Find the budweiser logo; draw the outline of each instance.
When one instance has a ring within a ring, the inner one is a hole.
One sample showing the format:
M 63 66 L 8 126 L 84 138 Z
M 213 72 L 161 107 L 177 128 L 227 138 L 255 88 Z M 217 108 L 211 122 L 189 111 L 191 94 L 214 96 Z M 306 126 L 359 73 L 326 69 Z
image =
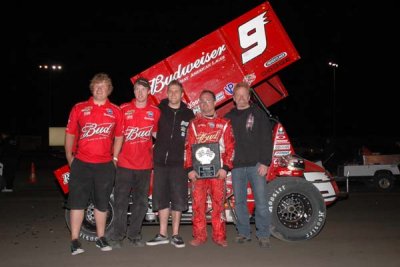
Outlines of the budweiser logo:
M 63 184 L 65 185 L 69 183 L 69 179 L 70 173 L 68 172 L 62 175 L 63 180 Z
M 149 137 L 150 138 L 153 126 L 148 126 L 146 127 L 141 128 L 137 127 L 128 127 L 125 132 L 125 141 L 133 141 L 137 139 L 140 139 L 149 140 Z
M 221 56 L 226 50 L 225 44 L 222 45 L 215 49 L 210 52 L 205 53 L 203 51 L 202 56 L 184 66 L 181 64 L 179 64 L 177 70 L 172 74 L 166 77 L 161 74 L 156 75 L 153 79 L 150 80 L 151 86 L 151 94 L 154 95 L 161 92 L 164 88 L 164 87 L 168 85 L 170 81 L 174 80 L 178 80 L 183 78 L 188 75 L 193 71 L 200 68 L 208 63 L 213 60 Z
M 203 143 L 218 142 L 220 134 L 220 133 L 219 129 L 218 131 L 208 133 L 202 132 L 204 133 L 199 133 L 197 136 L 197 142 L 199 143 Z
M 108 123 L 100 124 L 92 123 L 88 123 L 82 128 L 82 132 L 81 139 L 88 138 L 93 136 L 98 135 L 106 137 L 110 136 L 112 131 L 112 127 L 114 126 L 114 123 Z

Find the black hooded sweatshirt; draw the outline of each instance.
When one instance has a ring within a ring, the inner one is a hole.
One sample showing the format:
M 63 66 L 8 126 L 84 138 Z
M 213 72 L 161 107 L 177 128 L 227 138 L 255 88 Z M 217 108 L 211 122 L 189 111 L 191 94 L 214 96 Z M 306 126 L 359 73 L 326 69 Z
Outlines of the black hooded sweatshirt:
M 155 165 L 168 166 L 183 166 L 184 158 L 184 148 L 187 130 L 189 123 L 189 121 L 195 117 L 193 111 L 187 107 L 186 103 L 181 102 L 179 109 L 174 109 L 168 106 L 168 99 L 163 99 L 158 106 L 162 112 L 158 124 L 157 138 L 155 142 L 153 158 Z

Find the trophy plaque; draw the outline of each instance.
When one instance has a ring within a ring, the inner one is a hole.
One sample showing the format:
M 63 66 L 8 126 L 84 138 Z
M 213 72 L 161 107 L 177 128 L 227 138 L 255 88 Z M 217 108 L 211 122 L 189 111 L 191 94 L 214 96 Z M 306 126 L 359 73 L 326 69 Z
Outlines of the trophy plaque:
M 206 143 L 204 144 L 196 144 L 192 145 L 192 156 L 193 166 L 194 170 L 198 173 L 199 179 L 208 178 L 215 178 L 219 169 L 221 168 L 221 163 L 220 152 L 218 143 Z

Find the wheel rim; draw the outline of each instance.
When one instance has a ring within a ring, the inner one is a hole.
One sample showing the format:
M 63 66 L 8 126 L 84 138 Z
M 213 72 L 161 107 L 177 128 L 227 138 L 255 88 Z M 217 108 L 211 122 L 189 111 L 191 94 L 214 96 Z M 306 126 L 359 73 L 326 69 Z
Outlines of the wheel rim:
M 84 219 L 82 223 L 82 228 L 84 228 L 88 231 L 96 233 L 96 226 L 94 212 L 94 204 L 92 203 L 90 203 L 85 211 L 85 215 Z M 107 213 L 106 223 L 106 227 L 107 229 L 110 224 L 113 219 L 113 215 L 112 208 L 113 210 L 112 204 L 111 206 L 109 202 Z
M 313 212 L 312 205 L 308 198 L 302 194 L 296 193 L 291 193 L 291 194 L 284 196 L 277 206 L 277 215 L 280 222 L 285 226 L 291 229 L 297 229 L 301 228 L 307 224 L 311 218 Z
M 92 202 L 87 208 L 85 211 L 85 218 L 82 224 L 82 228 L 83 227 L 88 230 L 91 231 L 95 232 L 96 231 L 96 227 L 94 215 L 94 206 Z
M 391 184 L 389 180 L 389 179 L 384 178 L 382 179 L 381 179 L 378 181 L 379 187 L 385 189 L 389 188 Z

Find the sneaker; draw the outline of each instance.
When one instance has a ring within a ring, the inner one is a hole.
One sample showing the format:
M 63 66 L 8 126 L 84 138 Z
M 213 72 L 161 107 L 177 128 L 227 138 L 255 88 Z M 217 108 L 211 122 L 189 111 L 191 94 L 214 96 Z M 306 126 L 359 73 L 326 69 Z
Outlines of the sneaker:
M 270 248 L 271 246 L 269 237 L 262 237 L 258 239 L 259 241 L 259 246 L 262 248 Z
M 248 242 L 252 241 L 251 240 L 251 238 L 244 235 L 239 234 L 239 235 L 236 236 L 235 241 L 237 243 L 242 244 Z
M 145 245 L 145 243 L 140 239 L 130 239 L 129 241 L 132 246 L 135 247 L 144 247 Z
M 173 235 L 171 238 L 171 244 L 175 246 L 177 248 L 184 248 L 185 246 L 185 244 L 181 236 L 177 235 Z
M 189 242 L 191 245 L 196 247 L 201 245 L 205 243 L 206 241 L 204 240 L 194 239 Z
M 215 244 L 217 244 L 219 246 L 223 247 L 227 247 L 228 245 L 227 241 L 225 240 L 213 240 Z
M 71 247 L 70 245 L 71 251 L 71 255 L 76 255 L 80 254 L 84 252 L 84 249 L 82 249 L 81 244 L 78 240 L 79 239 L 75 239 L 71 241 Z
M 154 238 L 146 242 L 146 245 L 151 246 L 153 246 L 163 244 L 168 244 L 170 242 L 168 238 L 168 237 L 165 236 L 160 234 L 157 234 Z
M 115 247 L 115 249 L 119 249 L 122 248 L 122 241 L 120 240 L 111 240 L 108 242 L 110 246 L 114 249 Z
M 107 241 L 105 237 L 99 237 L 96 241 L 96 247 L 100 248 L 101 251 L 111 251 L 112 249 L 112 248 Z

